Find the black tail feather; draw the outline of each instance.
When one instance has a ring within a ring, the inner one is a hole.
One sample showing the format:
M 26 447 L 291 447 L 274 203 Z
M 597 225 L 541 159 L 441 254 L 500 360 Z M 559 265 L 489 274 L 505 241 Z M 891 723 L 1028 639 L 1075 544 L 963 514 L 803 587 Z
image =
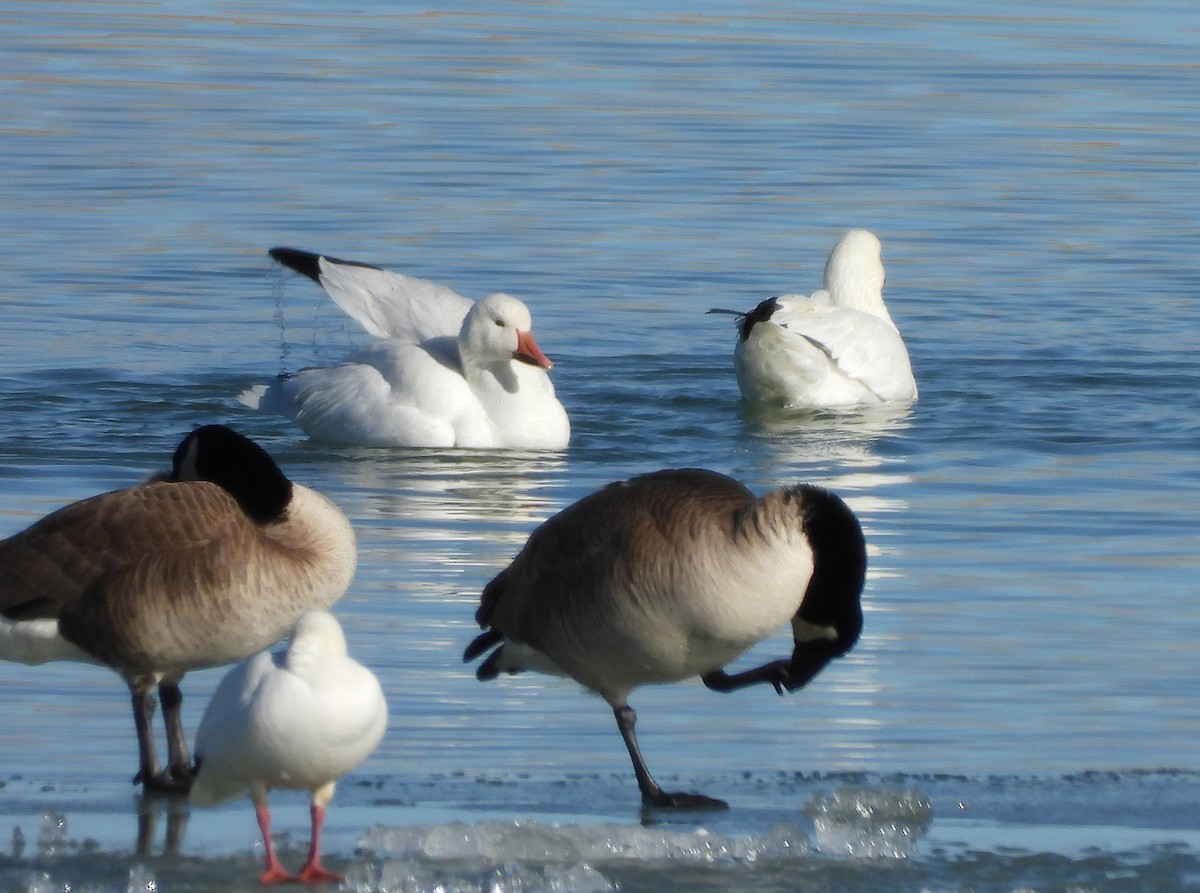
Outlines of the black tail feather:
M 463 659 L 465 663 L 478 657 L 490 649 L 494 649 L 479 666 L 476 671 L 476 677 L 481 681 L 487 681 L 495 678 L 502 672 L 497 665 L 503 650 L 504 635 L 495 629 L 487 629 L 473 640 L 464 651 Z
M 495 649 L 476 670 L 476 678 L 480 681 L 488 681 L 497 678 L 501 672 L 497 665 L 504 650 L 502 646 Z
M 476 658 L 503 640 L 503 635 L 495 629 L 488 629 L 476 637 L 464 650 L 463 661 L 468 662 Z

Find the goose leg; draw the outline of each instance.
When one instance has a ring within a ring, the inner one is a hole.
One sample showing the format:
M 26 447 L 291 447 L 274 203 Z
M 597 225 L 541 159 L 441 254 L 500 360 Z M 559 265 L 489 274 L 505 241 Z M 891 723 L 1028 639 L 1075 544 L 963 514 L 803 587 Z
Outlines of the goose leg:
M 311 835 L 309 855 L 296 879 L 303 882 L 339 882 L 343 880 L 343 876 L 330 872 L 323 867 L 320 860 L 320 837 L 325 815 L 325 806 L 314 802 L 310 807 L 311 823 Z
M 265 798 L 255 800 L 256 818 L 263 841 L 267 864 L 264 872 L 260 875 L 259 880 L 261 884 L 274 884 L 288 882 L 292 880 L 277 858 L 271 836 L 270 829 L 270 811 Z
M 154 676 L 137 676 L 126 679 L 130 690 L 139 750 L 139 769 L 133 780 L 135 784 L 140 783 L 144 792 L 178 793 L 187 791 L 191 782 L 191 769 L 187 767 L 183 778 L 179 778 L 174 771 L 164 772 L 160 770 L 153 738 L 153 720 L 158 704 L 153 692 L 157 684 L 164 699 L 164 718 L 167 722 L 169 747 L 173 764 L 182 739 L 182 724 L 179 712 L 181 697 L 176 683 L 160 683 Z M 172 741 L 172 725 L 176 726 L 179 741 Z M 186 766 L 186 741 L 182 746 Z
M 190 788 L 193 778 L 193 771 L 181 714 L 182 695 L 178 678 L 168 678 L 159 683 L 158 690 L 166 733 L 168 752 L 168 765 L 164 780 L 168 780 L 180 791 L 185 791 Z
M 133 780 L 135 784 L 142 784 L 144 790 L 151 789 L 159 775 L 159 768 L 154 744 L 152 724 L 157 705 L 153 692 L 154 680 L 150 677 L 135 677 L 127 680 L 131 695 L 132 706 L 139 749 L 139 769 Z
M 631 759 L 644 804 L 652 807 L 678 809 L 728 809 L 728 804 L 724 801 L 695 793 L 673 792 L 665 792 L 652 777 L 640 752 L 635 733 L 637 716 L 635 710 L 626 704 L 613 707 L 614 716 Z

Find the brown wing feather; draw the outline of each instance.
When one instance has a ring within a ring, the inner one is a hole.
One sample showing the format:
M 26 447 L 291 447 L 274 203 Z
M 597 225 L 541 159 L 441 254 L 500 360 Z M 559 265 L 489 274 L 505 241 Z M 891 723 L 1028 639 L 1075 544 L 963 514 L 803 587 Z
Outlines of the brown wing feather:
M 239 588 L 231 576 L 244 561 L 248 540 L 260 538 L 256 528 L 221 487 L 205 482 L 156 483 L 104 494 L 66 506 L 0 544 L 0 612 L 11 619 L 58 617 L 62 634 L 94 656 L 116 666 L 134 666 L 153 643 L 159 650 L 170 627 L 194 633 L 195 624 L 212 615 L 214 598 L 233 598 Z M 233 561 L 231 554 L 243 549 L 243 562 Z
M 608 610 L 601 598 L 621 591 L 633 601 L 642 593 L 661 592 L 665 588 L 646 578 L 646 568 L 658 568 L 668 575 L 673 565 L 672 553 L 687 549 L 690 542 L 717 523 L 731 533 L 738 512 L 756 501 L 752 493 L 734 480 L 699 468 L 658 472 L 607 486 L 561 511 L 533 532 L 519 556 L 485 588 L 476 620 L 497 630 L 510 640 L 540 647 L 542 640 L 556 637 L 558 623 L 587 626 L 589 613 Z M 567 611 L 548 609 L 555 602 L 574 601 L 574 609 Z M 632 591 L 627 583 L 634 575 L 632 569 L 638 568 L 640 587 Z M 661 560 L 647 561 L 640 557 L 648 552 Z
M 61 508 L 0 544 L 0 612 L 12 618 L 52 617 L 74 607 L 106 577 L 127 572 L 180 550 L 197 547 L 230 535 L 231 524 L 252 527 L 228 494 L 216 485 L 202 482 L 158 483 L 102 494 Z

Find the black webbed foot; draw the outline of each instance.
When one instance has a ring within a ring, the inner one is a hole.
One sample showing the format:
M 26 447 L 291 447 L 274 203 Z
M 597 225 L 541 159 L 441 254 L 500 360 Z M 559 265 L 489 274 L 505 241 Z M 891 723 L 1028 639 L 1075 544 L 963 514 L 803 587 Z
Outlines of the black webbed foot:
M 192 771 L 181 772 L 169 770 L 165 770 L 145 777 L 140 771 L 133 779 L 133 784 L 141 784 L 144 793 L 173 794 L 188 794 L 192 785 L 194 777 Z
M 819 650 L 797 647 L 790 659 L 772 661 L 748 670 L 732 674 L 719 670 L 703 675 L 701 679 L 705 686 L 715 691 L 728 692 L 762 683 L 769 683 L 779 695 L 797 690 L 808 684 L 835 655 Z
M 700 677 L 705 686 L 714 691 L 729 692 L 765 682 L 771 684 L 781 697 L 786 691 L 793 691 L 789 660 L 777 660 L 749 670 L 733 674 L 718 670 Z
M 683 792 L 671 792 L 660 790 L 651 794 L 643 793 L 643 805 L 647 808 L 681 810 L 703 810 L 712 811 L 729 809 L 728 802 L 697 793 Z

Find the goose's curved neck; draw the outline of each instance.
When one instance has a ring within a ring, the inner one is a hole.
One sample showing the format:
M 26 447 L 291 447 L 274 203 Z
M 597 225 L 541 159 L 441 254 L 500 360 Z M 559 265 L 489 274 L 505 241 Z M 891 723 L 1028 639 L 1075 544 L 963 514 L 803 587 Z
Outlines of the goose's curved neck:
M 853 646 L 861 632 L 863 620 L 860 597 L 865 583 L 867 564 L 865 540 L 858 520 L 842 500 L 828 491 L 808 484 L 792 489 L 802 494 L 802 524 L 813 553 L 813 574 L 795 619 L 816 628 L 833 629 L 832 652 L 842 655 Z

